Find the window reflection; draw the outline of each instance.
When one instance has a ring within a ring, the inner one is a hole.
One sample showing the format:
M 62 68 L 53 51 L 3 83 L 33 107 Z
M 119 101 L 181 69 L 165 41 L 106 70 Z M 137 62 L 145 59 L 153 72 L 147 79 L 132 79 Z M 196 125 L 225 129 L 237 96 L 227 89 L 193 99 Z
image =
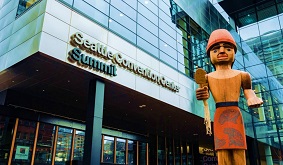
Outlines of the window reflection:
M 164 137 L 158 137 L 158 152 L 157 150 L 158 154 L 158 164 L 166 164 L 166 158 L 165 145 L 165 141 Z
M 137 39 L 137 45 L 144 49 L 148 52 L 152 54 L 153 56 L 158 57 L 159 57 L 158 50 L 158 48 L 154 46 L 150 43 L 138 36 Z
M 146 143 L 141 142 L 137 143 L 139 144 L 138 150 L 139 160 L 139 165 L 146 165 Z
M 167 142 L 166 147 L 167 157 L 168 161 L 167 159 L 168 162 L 168 165 L 173 165 L 174 163 L 173 148 L 172 139 L 168 139 L 170 138 L 166 139 L 166 144 Z
M 103 162 L 108 163 L 113 163 L 114 161 L 114 137 L 105 136 L 104 139 L 103 157 Z
M 136 147 L 136 142 L 132 141 L 133 140 L 128 140 L 128 163 L 129 165 L 133 165 L 137 164 L 136 161 L 137 152 L 136 151 L 137 145 Z
M 19 3 L 17 13 L 17 15 L 20 15 L 21 14 L 34 4 L 39 0 L 20 0 Z
M 269 32 L 275 31 L 280 29 L 279 20 L 278 22 L 278 17 L 276 16 L 270 19 L 266 20 L 265 20 L 259 23 L 259 30 L 261 35 L 267 33 L 271 33 Z
M 76 130 L 75 138 L 74 147 L 74 155 L 73 160 L 76 160 L 83 161 L 84 147 L 85 133 L 84 131 Z
M 139 2 L 138 5 L 138 12 L 142 14 L 144 17 L 149 18 L 150 18 L 151 22 L 152 22 L 157 25 L 158 25 L 158 17 L 142 4 Z
M 137 23 L 145 29 L 146 29 L 153 34 L 157 35 L 158 33 L 158 28 L 155 24 L 151 22 L 152 21 L 148 19 L 143 16 L 144 15 L 138 14 L 138 18 Z M 138 30 L 138 34 L 139 36 L 139 32 Z
M 143 26 L 138 25 L 137 29 L 138 33 L 137 34 L 142 38 L 147 41 L 151 41 L 149 42 L 156 47 L 158 47 L 158 38 L 153 34 L 147 30 L 142 27 Z
M 136 20 L 136 12 L 137 14 L 136 10 L 135 10 L 125 2 L 124 2 L 120 0 L 112 0 L 111 3 L 112 6 L 124 13 L 124 15 L 125 15 L 133 20 Z
M 31 155 L 32 155 L 35 130 L 36 126 L 36 122 L 25 120 L 19 120 L 18 129 L 17 129 L 15 145 L 13 154 L 13 158 L 12 163 L 15 164 L 23 164 L 30 163 L 31 159 Z
M 74 8 L 79 10 L 80 11 L 85 14 L 92 19 L 94 19 L 101 24 L 105 26 L 109 25 L 108 24 L 108 20 L 109 20 L 107 15 L 98 10 L 84 1 L 82 0 L 75 0 L 74 3 Z
M 116 163 L 119 164 L 125 164 L 126 162 L 126 140 L 124 139 L 117 138 L 116 147 Z
M 136 23 L 126 15 L 122 12 L 111 6 L 110 9 L 110 18 L 114 20 L 120 24 L 120 25 L 125 27 L 131 31 L 135 33 L 136 33 Z
M 16 119 L 0 115 L 0 164 L 4 164 L 3 165 L 8 163 L 8 160 L 10 149 L 11 144 L 12 140 L 13 131 Z
M 69 159 L 70 161 L 70 152 L 72 139 L 72 135 L 73 129 L 66 128 L 60 127 L 59 126 L 58 137 L 56 147 L 55 159 L 55 163 L 56 165 L 60 165 L 65 164 Z
M 257 23 L 256 23 L 254 24 L 253 24 L 247 27 L 243 28 L 242 27 L 239 31 L 239 33 L 242 39 L 245 40 L 251 39 L 255 37 L 258 37 L 259 35 L 259 33 Z
M 109 22 L 109 28 L 114 31 L 120 34 L 123 34 L 124 39 L 125 38 L 129 41 L 133 43 L 136 43 L 136 37 L 135 33 L 134 33 L 119 23 L 114 20 L 110 19 Z
M 52 148 L 54 147 L 53 143 L 54 139 L 55 131 L 56 126 L 48 124 L 42 123 L 40 123 L 39 128 L 37 142 L 36 150 L 35 155 L 35 164 L 42 165 L 44 165 L 51 164 L 52 152 Z

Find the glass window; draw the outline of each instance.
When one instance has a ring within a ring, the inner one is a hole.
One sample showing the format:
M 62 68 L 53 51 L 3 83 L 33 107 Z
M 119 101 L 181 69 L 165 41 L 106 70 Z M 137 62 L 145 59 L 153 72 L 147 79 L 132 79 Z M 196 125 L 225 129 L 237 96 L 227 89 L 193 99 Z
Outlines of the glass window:
M 126 3 L 120 0 L 112 0 L 111 3 L 111 5 L 115 7 L 117 9 L 121 11 L 119 14 L 122 13 L 126 15 L 132 19 L 132 20 L 136 20 L 136 12 L 137 14 L 136 10 L 135 10 Z
M 137 152 L 136 151 L 137 149 L 136 142 L 132 141 L 133 140 L 128 140 L 128 163 L 129 165 L 133 165 L 137 164 L 136 161 Z
M 157 47 L 158 47 L 158 38 L 147 30 L 145 29 L 139 25 L 138 26 L 138 30 L 137 28 L 138 33 L 137 34 L 142 38 L 147 41 L 150 41 L 151 44 Z
M 263 34 L 272 32 L 280 29 L 279 20 L 278 22 L 278 18 L 277 16 L 271 19 L 266 20 L 259 23 L 259 30 L 261 35 Z
M 70 161 L 70 152 L 72 139 L 72 135 L 73 129 L 66 128 L 60 127 L 59 128 L 58 133 L 58 137 L 56 146 L 55 161 L 55 165 L 57 164 L 60 165 L 63 163 L 66 163 L 69 159 Z
M 159 10 L 159 18 L 161 19 L 166 23 L 172 28 L 175 29 L 176 26 L 175 21 L 175 17 L 174 19 L 175 15 L 174 17 L 172 15 L 172 17 L 166 14 L 161 10 Z
M 170 9 L 171 4 L 170 6 L 170 4 L 167 4 L 162 0 L 160 1 L 159 2 L 159 7 L 165 14 L 166 12 L 167 17 L 170 16 L 171 16 L 171 14 L 170 10 L 173 9 L 173 8 Z M 167 2 L 169 1 L 167 0 L 166 0 Z
M 144 28 L 151 32 L 152 33 L 156 35 L 158 34 L 158 27 L 149 20 L 140 14 L 138 14 L 138 21 L 137 21 L 139 25 L 140 25 Z
M 152 1 L 148 0 L 139 0 L 139 3 L 143 5 L 149 10 L 156 15 L 158 15 L 158 8 Z
M 34 137 L 36 122 L 25 120 L 19 120 L 17 132 L 17 136 L 14 147 L 13 153 L 13 157 L 12 164 L 26 164 L 30 163 L 33 150 Z
M 122 12 L 111 6 L 110 11 L 110 15 L 111 19 L 115 20 L 117 22 L 128 29 L 135 33 L 136 33 L 136 22 L 135 22 L 132 20 Z
M 136 9 L 137 7 L 137 1 L 133 0 L 135 1 L 131 0 L 122 0 L 133 8 Z
M 100 11 L 83 1 L 81 0 L 75 0 L 74 3 L 74 8 L 77 9 L 83 13 L 90 18 L 97 21 L 98 22 L 103 25 L 107 27 L 108 25 L 108 16 L 104 14 Z
M 109 28 L 115 32 L 121 35 L 126 39 L 131 42 L 135 44 L 136 42 L 136 37 L 135 33 L 134 33 L 128 29 L 117 22 L 113 20 L 110 19 L 109 22 Z
M 116 163 L 119 164 L 126 164 L 126 140 L 124 139 L 117 138 L 116 149 Z
M 161 51 L 160 52 L 160 59 L 171 66 L 177 69 L 177 61 L 165 53 Z
M 146 147 L 147 149 L 146 144 L 147 143 L 139 142 L 138 152 L 139 158 L 138 156 L 139 160 L 139 165 L 146 165 L 146 152 L 147 151 Z
M 21 14 L 30 7 L 38 1 L 39 0 L 20 0 L 19 3 L 17 13 L 17 15 L 20 15 Z
M 158 154 L 157 152 L 158 156 L 158 164 L 167 164 L 165 163 L 166 161 L 166 157 L 165 146 L 165 142 L 164 137 L 158 137 L 158 152 L 157 150 Z
M 47 164 L 51 164 L 52 152 L 53 146 L 54 148 L 53 141 L 54 143 L 55 128 L 57 128 L 53 125 L 42 123 L 40 123 L 38 134 L 36 150 L 35 155 L 35 165 Z
M 259 36 L 259 32 L 257 23 L 254 24 L 249 26 L 248 26 L 244 28 L 240 28 L 239 31 L 239 33 L 242 39 L 245 40 L 251 39 L 255 37 L 258 37 Z
M 84 147 L 85 133 L 84 131 L 76 130 L 74 145 L 74 155 L 73 160 L 83 161 Z
M 100 11 L 106 15 L 110 14 L 109 13 L 109 3 L 108 3 L 103 0 L 83 0 L 92 6 L 93 7 Z
M 143 49 L 147 52 L 151 54 L 156 57 L 159 57 L 158 50 L 158 48 L 154 46 L 150 43 L 138 36 L 137 39 L 137 45 Z
M 173 38 L 174 38 L 175 41 L 176 39 L 176 31 L 170 27 L 170 26 L 160 19 L 159 20 L 159 28 L 161 29 Z
M 13 118 L 2 116 L 0 114 L 0 164 L 8 164 L 8 160 L 10 151 L 11 141 L 12 143 L 13 132 L 15 124 L 15 119 Z
M 144 17 L 149 18 L 150 18 L 151 22 L 152 22 L 157 25 L 158 25 L 158 19 L 157 15 L 156 15 L 153 13 L 143 5 L 140 3 L 138 3 L 138 12 L 144 16 Z
M 171 47 L 172 46 L 167 43 L 169 42 L 166 42 L 166 43 L 161 40 L 159 41 L 160 43 L 160 47 L 159 45 L 160 49 L 161 50 L 170 56 L 174 59 L 177 60 L 177 50 Z M 169 40 L 164 40 L 167 41 Z
M 114 137 L 105 136 L 104 139 L 103 157 L 103 162 L 108 163 L 113 163 L 114 161 Z
M 167 159 L 168 162 L 168 165 L 173 165 L 174 164 L 174 160 L 173 149 L 172 139 L 168 139 L 170 138 L 166 139 L 166 144 L 167 142 L 166 147 L 167 157 L 168 161 Z

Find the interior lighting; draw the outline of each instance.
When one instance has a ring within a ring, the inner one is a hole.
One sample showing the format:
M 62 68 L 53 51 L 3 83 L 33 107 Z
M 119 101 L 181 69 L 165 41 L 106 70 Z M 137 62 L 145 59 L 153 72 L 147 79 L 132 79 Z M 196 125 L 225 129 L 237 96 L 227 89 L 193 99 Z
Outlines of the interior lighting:
M 147 0 L 143 3 L 148 4 L 149 2 Z
M 123 15 L 124 17 L 123 13 L 120 13 L 121 18 Z
M 144 105 L 140 105 L 139 108 L 143 108 L 147 106 L 143 104 Z
M 112 22 L 112 19 L 109 19 L 109 22 Z
M 163 45 L 166 47 L 169 45 L 165 44 Z

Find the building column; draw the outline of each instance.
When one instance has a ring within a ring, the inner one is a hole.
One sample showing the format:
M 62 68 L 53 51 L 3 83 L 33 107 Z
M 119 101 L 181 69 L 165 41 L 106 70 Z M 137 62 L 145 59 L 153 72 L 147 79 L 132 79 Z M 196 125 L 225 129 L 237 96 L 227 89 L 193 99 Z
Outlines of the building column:
M 84 151 L 84 156 L 83 161 L 84 161 L 83 165 L 98 165 L 100 164 L 101 152 L 101 146 L 102 128 L 103 110 L 104 100 L 104 96 L 105 84 L 102 82 L 98 80 L 91 80 L 89 84 L 88 104 L 87 107 L 86 128 L 85 134 Z

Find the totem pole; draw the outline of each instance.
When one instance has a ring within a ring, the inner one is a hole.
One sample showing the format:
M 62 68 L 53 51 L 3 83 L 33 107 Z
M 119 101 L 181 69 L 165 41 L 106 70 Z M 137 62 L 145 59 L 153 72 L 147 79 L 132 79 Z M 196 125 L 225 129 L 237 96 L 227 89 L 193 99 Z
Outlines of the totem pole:
M 213 129 L 214 136 L 215 150 L 217 151 L 218 165 L 245 165 L 246 163 L 245 150 L 247 149 L 244 125 L 243 119 L 238 104 L 241 87 L 248 104 L 250 108 L 259 108 L 263 103 L 262 99 L 257 97 L 252 89 L 251 77 L 247 72 L 231 69 L 235 59 L 235 54 L 237 50 L 236 43 L 230 33 L 225 29 L 217 29 L 211 33 L 206 50 L 207 55 L 210 57 L 211 62 L 215 69 L 215 71 L 208 74 L 202 70 L 196 72 L 195 77 L 196 81 L 200 86 L 196 91 L 196 99 L 206 101 L 209 97 L 209 91 L 210 91 L 216 104 L 216 109 L 214 117 L 214 131 Z M 209 135 L 210 126 L 209 112 L 206 114 L 205 123 L 209 122 L 206 126 L 207 132 Z

